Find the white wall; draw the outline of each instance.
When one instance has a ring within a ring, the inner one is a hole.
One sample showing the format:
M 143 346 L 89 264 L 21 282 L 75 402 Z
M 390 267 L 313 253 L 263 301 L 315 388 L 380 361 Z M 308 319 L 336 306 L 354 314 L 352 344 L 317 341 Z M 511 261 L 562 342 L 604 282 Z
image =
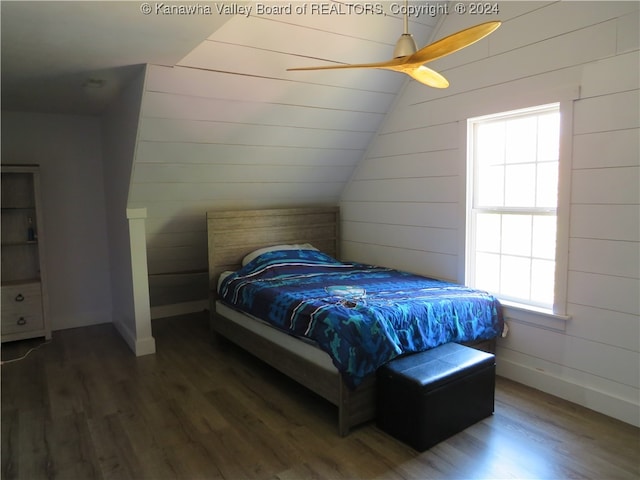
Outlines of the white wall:
M 341 99 L 318 95 L 318 91 L 338 90 L 334 87 L 316 87 L 306 96 L 298 93 L 291 104 L 283 104 L 284 100 L 264 101 L 265 97 L 288 92 L 293 88 L 290 82 L 177 67 L 150 66 L 142 105 L 141 124 L 128 207 L 147 209 L 148 258 L 152 307 L 208 299 L 206 211 L 213 208 L 263 208 L 308 205 L 336 205 L 342 191 L 384 115 L 378 109 L 388 107 L 390 93 L 348 92 L 360 111 L 348 104 L 340 109 Z M 371 105 L 365 108 L 363 98 L 365 94 Z
M 505 22 L 494 34 L 477 44 L 430 64 L 449 79 L 452 87 L 444 91 L 426 88 L 412 81 L 407 85 L 342 196 L 343 253 L 347 258 L 393 266 L 445 279 L 462 281 L 464 261 L 460 246 L 464 244 L 465 166 L 465 141 L 462 127 L 469 117 L 535 104 L 565 89 L 579 87 L 579 97 L 574 106 L 569 237 L 568 322 L 544 319 L 510 319 L 510 336 L 499 342 L 498 363 L 499 373 L 636 425 L 640 424 L 639 393 L 640 291 L 639 126 L 639 14 L 637 2 L 500 2 L 500 14 L 494 17 Z M 450 14 L 441 25 L 437 38 L 479 22 L 480 18 Z
M 129 207 L 147 209 L 148 261 L 152 305 L 157 312 L 172 304 L 204 306 L 208 297 L 206 211 L 213 208 L 261 208 L 309 205 L 335 205 L 403 83 L 402 75 L 382 71 L 288 72 L 288 67 L 303 66 L 318 56 L 337 62 L 357 63 L 390 57 L 396 40 L 402 29 L 402 19 L 391 15 L 261 15 L 254 10 L 254 16 L 236 15 L 173 67 L 150 65 L 142 104 L 140 136 L 133 172 Z M 437 20 L 425 15 L 411 22 L 411 30 L 419 43 L 429 36 Z
M 46 231 L 46 254 L 50 316 L 53 330 L 57 330 L 111 321 L 111 296 L 105 220 L 105 211 L 100 126 L 99 120 L 95 117 L 12 112 L 2 111 L 2 164 L 39 164 L 41 168 L 41 191 L 43 203 L 43 218 Z
M 145 256 L 146 252 L 133 251 L 127 214 L 132 167 L 135 154 L 142 92 L 144 87 L 145 71 L 143 68 L 138 76 L 125 88 L 118 98 L 102 116 L 102 129 L 104 148 L 104 183 L 106 202 L 108 241 L 113 309 L 113 322 L 132 350 L 137 354 L 152 353 L 155 349 L 155 343 L 151 336 L 150 319 L 142 319 L 145 323 L 141 328 L 136 322 L 135 288 L 149 289 L 145 279 L 144 285 L 134 285 L 133 265 L 137 262 L 131 257 L 139 253 Z

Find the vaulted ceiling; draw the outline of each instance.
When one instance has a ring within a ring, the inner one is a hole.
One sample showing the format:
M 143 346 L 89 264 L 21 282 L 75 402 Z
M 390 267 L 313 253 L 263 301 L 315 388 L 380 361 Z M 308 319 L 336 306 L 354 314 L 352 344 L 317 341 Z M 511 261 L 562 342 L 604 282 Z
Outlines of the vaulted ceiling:
M 136 146 L 127 206 L 147 208 L 147 246 L 152 306 L 184 302 L 207 296 L 206 266 L 207 252 L 204 213 L 208 208 L 335 204 L 401 90 L 410 80 L 400 73 L 378 70 L 350 70 L 315 72 L 289 72 L 287 68 L 340 63 L 362 63 L 388 60 L 403 29 L 403 17 L 398 11 L 404 1 L 360 2 L 326 1 L 254 2 L 162 2 L 141 0 L 120 2 L 12 2 L 0 1 L 2 28 L 2 109 L 8 110 L 101 116 L 129 85 L 137 88 L 145 64 Z M 427 14 L 410 16 L 409 28 L 419 47 L 431 41 L 439 17 Z M 259 10 L 260 4 L 279 7 L 285 10 L 267 12 Z M 192 15 L 179 7 L 192 6 Z
M 174 2 L 2 1 L 0 7 L 2 26 L 2 109 L 59 113 L 99 114 L 136 72 L 141 64 L 179 65 L 247 76 L 283 79 L 308 85 L 319 84 L 395 94 L 405 80 L 402 75 L 382 71 L 326 72 L 321 74 L 306 72 L 285 72 L 288 67 L 342 63 L 381 61 L 392 57 L 393 47 L 404 26 L 398 8 L 403 2 L 343 2 L 339 1 L 281 2 Z M 410 30 L 420 47 L 429 40 L 438 18 L 424 13 L 410 18 Z M 290 100 L 285 96 L 277 100 L 285 105 Z M 292 94 L 300 95 L 300 89 L 291 89 Z

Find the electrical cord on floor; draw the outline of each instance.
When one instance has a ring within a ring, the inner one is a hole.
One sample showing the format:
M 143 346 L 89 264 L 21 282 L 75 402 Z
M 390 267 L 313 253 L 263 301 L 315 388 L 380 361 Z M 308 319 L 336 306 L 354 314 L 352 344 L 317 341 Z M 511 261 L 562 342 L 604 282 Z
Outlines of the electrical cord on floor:
M 47 340 L 39 345 L 28 350 L 25 354 L 20 357 L 13 359 L 6 360 L 0 361 L 0 366 L 10 363 L 13 363 L 25 359 L 29 354 L 43 346 L 48 344 L 51 343 L 51 340 Z

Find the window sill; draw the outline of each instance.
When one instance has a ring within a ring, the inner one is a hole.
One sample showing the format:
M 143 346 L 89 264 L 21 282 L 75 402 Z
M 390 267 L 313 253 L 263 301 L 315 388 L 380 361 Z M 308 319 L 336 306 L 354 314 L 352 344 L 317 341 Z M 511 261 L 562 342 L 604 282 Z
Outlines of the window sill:
M 503 314 L 506 321 L 513 321 L 541 328 L 564 332 L 566 331 L 566 323 L 571 317 L 567 315 L 554 314 L 551 310 L 520 304 L 511 301 L 503 300 L 499 300 L 503 308 Z

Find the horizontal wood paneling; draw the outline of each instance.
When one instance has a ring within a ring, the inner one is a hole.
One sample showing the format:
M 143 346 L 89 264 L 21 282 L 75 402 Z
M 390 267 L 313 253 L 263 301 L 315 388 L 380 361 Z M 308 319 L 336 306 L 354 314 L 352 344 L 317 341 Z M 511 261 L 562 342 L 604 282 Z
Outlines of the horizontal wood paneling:
M 342 241 L 341 254 L 344 259 L 394 268 L 431 277 L 449 281 L 455 281 L 457 273 L 457 256 L 434 252 L 426 252 L 422 250 L 413 250 L 392 246 L 377 245 L 370 243 L 363 244 L 351 241 Z
M 640 279 L 640 250 L 636 242 L 626 241 L 603 240 L 579 238 L 573 238 L 570 243 L 569 266 L 570 270 L 626 277 Z
M 581 205 L 573 205 L 571 209 L 571 237 L 601 239 L 607 239 L 637 242 L 640 240 L 640 207 L 636 205 L 615 205 L 583 204 Z
M 377 157 L 416 153 L 417 152 L 429 152 L 447 150 L 458 147 L 458 139 L 459 131 L 457 123 L 451 123 L 423 126 L 419 123 L 415 123 L 412 127 L 406 130 L 396 131 L 389 131 L 385 127 L 383 133 L 376 138 L 368 154 L 369 157 Z
M 576 170 L 572 175 L 572 195 L 571 200 L 573 204 L 623 204 L 636 205 L 640 203 L 640 192 L 637 187 L 640 183 L 640 166 L 630 167 Z
M 343 222 L 342 229 L 342 236 L 344 240 L 365 244 L 372 244 L 383 246 L 392 246 L 405 249 L 428 251 L 453 255 L 457 254 L 456 229 L 419 227 L 413 226 L 403 226 L 374 223 Z
M 576 102 L 575 110 L 574 129 L 575 134 L 581 134 L 595 132 L 604 132 L 614 130 L 623 130 L 640 127 L 640 91 L 636 90 L 591 98 Z
M 447 93 L 451 95 L 512 81 L 585 63 L 614 56 L 616 52 L 617 37 L 616 20 L 601 23 L 597 23 L 589 27 L 547 39 L 541 38 L 537 41 L 517 49 L 510 49 L 498 54 L 487 53 L 487 57 L 482 60 L 483 66 L 480 70 L 475 62 L 469 63 L 441 71 L 449 80 L 451 84 Z M 417 89 L 415 85 L 411 88 L 412 94 L 410 98 L 411 103 L 425 102 L 441 96 L 432 90 Z M 512 37 L 508 33 L 504 34 L 498 29 L 493 35 L 497 37 L 504 36 L 507 40 Z M 473 78 L 473 88 L 469 88 L 469 78 Z M 432 67 L 437 68 L 435 61 Z
M 288 105 L 275 103 L 253 102 L 238 100 L 229 100 L 221 98 L 207 98 L 189 95 L 189 92 L 181 93 L 147 92 L 143 115 L 149 118 L 158 118 L 224 122 L 233 124 L 238 123 L 247 123 L 253 125 L 274 125 L 288 127 L 334 130 L 339 129 L 374 133 L 383 114 L 373 112 L 345 111 L 338 115 L 330 109 L 316 108 L 308 108 L 303 105 Z
M 362 180 L 392 178 L 411 178 L 422 173 L 427 163 L 433 176 L 442 176 L 457 175 L 458 171 L 457 156 L 460 152 L 456 149 L 431 152 L 425 152 L 402 155 L 396 155 L 388 157 L 379 157 L 367 159 L 367 167 L 359 171 L 357 175 L 358 180 Z
M 497 371 L 504 375 L 501 366 L 512 364 L 522 366 L 536 373 L 548 376 L 554 380 L 558 396 L 571 397 L 575 403 L 585 402 L 584 398 L 579 397 L 584 392 L 574 387 L 578 386 L 587 386 L 589 393 L 593 394 L 597 392 L 606 396 L 610 395 L 616 399 L 628 399 L 633 397 L 636 388 L 610 379 L 604 376 L 596 375 L 581 369 L 570 368 L 562 363 L 555 363 L 542 356 L 524 354 L 516 349 L 511 349 L 505 346 L 500 346 L 498 350 L 498 356 L 504 360 L 497 364 Z M 526 338 L 531 336 L 535 337 L 534 329 L 529 325 L 514 324 L 514 335 Z M 623 415 L 627 422 L 634 415 L 632 407 L 633 403 L 627 403 L 630 408 Z M 610 410 L 606 413 L 612 416 L 616 413 Z M 545 339 L 536 338 L 541 342 Z
M 217 200 L 246 198 L 246 190 L 250 190 L 254 198 L 279 198 L 290 199 L 300 197 L 327 196 L 336 198 L 343 189 L 344 183 L 312 182 L 282 182 L 260 183 L 249 182 L 227 183 L 222 182 L 214 184 L 199 183 L 165 184 L 150 183 L 138 184 L 129 196 L 129 201 L 142 203 L 158 201 L 195 201 L 210 200 L 213 205 Z
M 397 91 L 406 83 L 406 77 L 392 72 L 376 70 L 358 70 L 334 72 L 287 72 L 289 67 L 346 62 L 370 62 L 390 58 L 397 38 L 402 31 L 402 18 L 392 15 L 256 15 L 257 4 L 249 2 L 254 14 L 248 17 L 239 15 L 232 18 L 173 67 L 153 65 L 148 67 L 128 206 L 147 208 L 148 218 L 149 271 L 155 274 L 171 274 L 178 270 L 203 268 L 203 213 L 212 208 L 283 207 L 297 205 L 334 205 L 394 101 Z M 437 18 L 410 18 L 410 30 L 419 45 L 426 44 Z M 155 303 L 160 306 L 162 294 L 151 293 Z M 191 233 L 179 239 L 173 234 L 180 231 Z M 170 286 L 162 285 L 168 296 Z M 151 289 L 162 288 L 155 282 Z
M 141 164 L 136 166 L 133 178 L 135 183 L 244 183 L 251 181 L 268 183 L 273 182 L 305 182 L 323 183 L 344 182 L 345 177 L 352 172 L 352 166 L 291 166 L 269 165 L 200 164 L 196 165 L 172 164 Z
M 640 315 L 640 297 L 638 293 L 640 289 L 640 280 L 632 278 L 619 277 L 600 273 L 591 273 L 575 271 L 570 271 L 569 278 L 568 301 L 572 303 L 606 309 L 634 315 Z
M 573 168 L 577 170 L 585 168 L 637 166 L 640 156 L 640 129 L 634 128 L 630 129 L 607 131 L 574 136 L 573 145 L 574 156 L 573 161 Z
M 583 372 L 595 377 L 601 377 L 620 384 L 637 388 L 640 377 L 640 366 L 634 362 L 634 352 L 598 342 L 594 342 L 569 335 L 560 336 L 556 333 L 551 331 L 513 322 L 514 334 L 500 342 L 501 348 L 506 348 L 533 357 L 537 357 L 551 363 L 563 366 L 576 372 Z
M 134 168 L 143 163 L 188 164 L 226 164 L 249 165 L 261 164 L 272 165 L 303 165 L 354 166 L 362 155 L 362 151 L 350 148 L 340 149 L 325 145 L 321 148 L 306 147 L 294 148 L 282 146 L 247 145 L 215 144 L 199 144 L 140 141 L 137 146 L 136 164 Z
M 567 322 L 566 334 L 578 337 L 588 339 L 631 351 L 635 351 L 637 347 L 637 340 L 640 336 L 640 324 L 636 315 L 592 306 L 575 304 L 568 304 L 568 310 L 578 321 Z
M 343 201 L 341 208 L 341 219 L 346 222 L 351 221 L 388 224 L 448 228 L 456 228 L 458 224 L 457 217 L 459 206 L 455 203 L 423 203 L 417 202 L 413 203 L 403 202 L 353 202 Z
M 400 202 L 456 202 L 460 193 L 457 177 L 451 176 L 447 177 L 430 177 L 395 179 L 358 180 L 351 183 L 348 190 L 343 197 L 345 201 Z
M 402 267 L 428 275 L 458 278 L 464 270 L 464 258 L 457 252 L 445 256 L 431 251 L 449 252 L 445 240 L 456 246 L 464 244 L 465 156 L 464 122 L 470 117 L 556 101 L 559 95 L 570 91 L 574 101 L 569 241 L 567 313 L 571 316 L 562 329 L 554 330 L 539 324 L 507 319 L 512 328 L 499 345 L 498 357 L 517 378 L 615 416 L 619 404 L 627 409 L 618 415 L 627 421 L 639 415 L 638 395 L 640 327 L 640 172 L 639 19 L 637 2 L 509 2 L 500 5 L 502 26 L 488 38 L 459 53 L 436 61 L 430 66 L 442 72 L 452 83 L 447 90 L 426 89 L 411 81 L 402 92 L 342 196 L 343 217 L 349 237 L 342 250 L 360 261 Z M 448 16 L 435 34 L 437 38 L 478 22 L 476 17 Z M 447 240 L 440 235 L 420 240 L 421 227 L 447 227 Z M 390 224 L 400 233 L 397 240 L 386 232 Z M 407 241 L 402 232 L 412 232 L 412 241 Z
M 327 145 L 341 149 L 345 148 L 364 149 L 367 145 L 372 136 L 370 132 L 352 132 L 336 130 L 326 130 L 289 127 L 183 120 L 148 118 L 142 121 L 140 129 L 140 141 L 145 141 L 183 143 L 219 143 L 243 145 L 272 146 L 284 146 L 296 148 L 322 148 Z
M 274 79 L 257 75 L 237 75 L 232 72 L 206 71 L 190 68 L 185 66 L 172 68 L 152 66 L 146 87 L 146 91 L 185 94 L 206 98 L 219 98 L 268 104 L 302 105 L 308 108 L 323 108 L 341 111 L 354 111 L 385 113 L 385 103 L 388 108 L 395 95 L 388 93 L 318 84 L 307 82 Z M 357 85 L 358 78 L 351 78 L 351 83 Z M 385 75 L 393 72 L 380 72 Z

